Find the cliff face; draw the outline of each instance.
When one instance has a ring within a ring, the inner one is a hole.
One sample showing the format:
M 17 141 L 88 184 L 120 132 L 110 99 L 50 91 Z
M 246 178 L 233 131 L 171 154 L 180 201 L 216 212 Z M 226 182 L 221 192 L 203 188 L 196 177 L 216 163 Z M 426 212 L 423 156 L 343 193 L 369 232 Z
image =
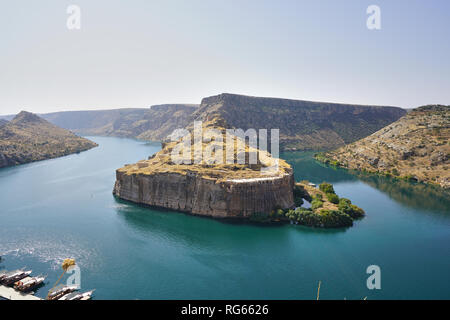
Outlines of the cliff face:
M 75 135 L 69 131 L 58 127 L 31 113 L 22 111 L 14 119 L 0 127 L 0 167 L 16 165 L 36 161 L 54 158 L 87 150 L 97 146 L 94 142 Z
M 197 163 L 179 164 L 174 163 L 172 152 L 178 146 L 178 142 L 171 142 L 165 144 L 162 150 L 149 159 L 118 169 L 116 173 L 116 181 L 113 193 L 124 200 L 201 215 L 224 218 L 248 218 L 257 213 L 268 213 L 278 208 L 289 208 L 294 205 L 293 192 L 294 181 L 292 168 L 284 161 L 278 158 L 278 167 L 273 165 L 277 160 L 271 157 L 269 153 L 252 148 L 246 144 L 245 156 L 247 160 L 250 153 L 254 152 L 258 153 L 258 162 L 254 164 L 242 164 L 221 162 L 214 165 L 204 154 L 202 161 Z M 215 146 L 214 156 L 220 151 L 216 148 L 218 142 L 213 140 L 208 142 L 203 141 L 189 149 L 188 160 L 193 160 L 193 150 L 199 146 L 203 152 Z M 214 126 L 214 129 L 224 132 L 225 128 Z M 236 159 L 238 151 L 234 150 L 233 158 Z M 226 146 L 222 146 L 222 151 L 226 151 Z
M 273 98 L 255 97 L 225 93 L 215 96 L 204 98 L 200 105 L 184 104 L 169 104 L 153 106 L 149 109 L 124 109 L 93 111 L 62 112 L 43 115 L 44 118 L 57 125 L 80 134 L 89 135 L 118 136 L 157 141 L 164 141 L 174 129 L 183 128 L 191 124 L 195 120 L 209 120 L 215 117 L 223 118 L 228 128 L 255 129 L 280 129 L 280 148 L 284 150 L 308 150 L 331 149 L 356 141 L 369 135 L 397 120 L 407 112 L 403 109 L 395 107 L 372 106 L 318 102 Z
M 205 178 L 195 173 L 182 174 L 178 173 L 166 173 L 150 175 L 140 174 L 131 174 L 118 170 L 116 174 L 117 178 L 114 189 L 114 194 L 123 199 L 138 203 L 181 211 L 199 215 L 211 216 L 218 218 L 247 218 L 256 213 L 267 213 L 278 207 L 283 208 L 293 207 L 293 199 L 292 190 L 294 182 L 292 173 L 276 178 L 251 179 L 239 181 L 230 180 L 219 182 L 214 179 Z
M 228 127 L 246 129 L 250 128 L 259 129 L 280 129 L 280 147 L 285 150 L 307 150 L 330 149 L 350 143 L 367 136 L 395 121 L 405 114 L 405 110 L 395 107 L 373 106 L 318 102 L 272 98 L 255 97 L 231 94 L 223 94 L 203 99 L 199 109 L 193 115 L 193 119 L 204 120 L 214 117 L 220 117 L 224 119 Z
M 322 160 L 334 163 L 351 169 L 364 170 L 372 172 L 378 172 L 398 177 L 413 179 L 419 181 L 435 183 L 444 188 L 450 188 L 450 106 L 435 105 L 416 108 L 397 121 L 369 136 L 354 143 L 325 154 Z

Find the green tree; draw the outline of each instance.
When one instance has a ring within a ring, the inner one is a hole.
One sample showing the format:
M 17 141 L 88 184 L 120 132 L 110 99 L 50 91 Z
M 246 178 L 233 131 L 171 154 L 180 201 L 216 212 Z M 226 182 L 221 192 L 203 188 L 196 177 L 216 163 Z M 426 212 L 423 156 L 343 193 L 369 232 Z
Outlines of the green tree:
M 327 194 L 327 193 L 331 193 L 335 194 L 335 192 L 332 184 L 324 182 L 319 185 L 319 189 L 323 192 Z

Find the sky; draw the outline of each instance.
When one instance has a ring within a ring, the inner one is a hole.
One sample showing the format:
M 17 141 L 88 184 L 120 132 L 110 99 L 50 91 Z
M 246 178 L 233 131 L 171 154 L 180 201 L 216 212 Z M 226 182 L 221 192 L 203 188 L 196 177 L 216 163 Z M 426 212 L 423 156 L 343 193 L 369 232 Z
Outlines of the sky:
M 200 103 L 202 98 L 224 92 L 260 96 L 347 103 L 389 105 L 409 108 L 432 103 L 450 104 L 450 0 L 347 1 L 229 0 L 225 1 L 205 0 L 70 0 L 10 1 L 0 0 L 0 114 L 14 114 L 22 110 L 38 113 L 71 110 L 86 110 L 131 107 L 147 107 L 154 104 L 173 103 Z M 381 13 L 381 30 L 368 30 L 366 23 L 369 16 L 366 12 L 368 5 L 378 5 Z M 80 29 L 68 30 L 68 5 L 77 5 L 80 9 Z

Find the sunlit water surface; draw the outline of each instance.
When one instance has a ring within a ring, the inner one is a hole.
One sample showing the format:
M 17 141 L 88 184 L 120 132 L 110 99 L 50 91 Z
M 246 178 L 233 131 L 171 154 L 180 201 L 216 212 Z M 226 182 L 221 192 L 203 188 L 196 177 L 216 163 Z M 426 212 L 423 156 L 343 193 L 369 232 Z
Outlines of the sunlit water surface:
M 79 154 L 0 170 L 0 252 L 3 256 L 0 268 L 12 269 L 22 267 L 32 268 L 34 274 L 48 274 L 46 284 L 36 292 L 42 298 L 61 273 L 60 263 L 64 258 L 74 257 L 81 269 L 81 287 L 86 290 L 95 288 L 96 299 L 315 299 L 318 281 L 322 281 L 320 299 L 383 299 L 450 298 L 450 201 L 448 196 L 438 189 L 375 177 L 353 175 L 344 170 L 325 167 L 315 162 L 311 153 L 291 153 L 282 155 L 293 165 L 297 181 L 305 179 L 315 183 L 326 181 L 333 183 L 338 194 L 349 198 L 366 211 L 367 216 L 351 228 L 339 230 L 320 230 L 291 225 L 269 226 L 230 223 L 173 212 L 146 208 L 115 199 L 112 194 L 116 168 L 146 158 L 160 149 L 160 144 L 120 138 L 91 137 L 100 147 Z M 368 290 L 366 268 L 373 263 L 381 268 L 381 290 Z

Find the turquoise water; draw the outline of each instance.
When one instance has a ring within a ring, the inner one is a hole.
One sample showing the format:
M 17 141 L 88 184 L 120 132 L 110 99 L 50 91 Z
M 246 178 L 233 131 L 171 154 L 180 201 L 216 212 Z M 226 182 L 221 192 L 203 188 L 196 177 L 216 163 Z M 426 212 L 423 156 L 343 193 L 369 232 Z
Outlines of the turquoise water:
M 450 299 L 450 198 L 437 189 L 374 177 L 353 175 L 344 170 L 328 168 L 313 161 L 311 153 L 291 153 L 283 155 L 294 167 L 297 180 L 307 179 L 318 184 L 325 180 L 334 184 L 337 194 L 352 199 L 354 203 L 366 210 L 368 216 L 347 230 L 315 230 L 293 225 L 267 226 L 229 223 L 178 213 L 145 208 L 117 200 L 112 196 L 116 168 L 146 158 L 161 148 L 159 144 L 119 138 L 91 137 L 100 147 L 77 155 L 0 170 L 0 252 L 4 256 L 0 268 L 31 267 L 35 274 L 48 274 L 47 284 L 36 292 L 42 298 L 60 274 L 60 262 L 69 256 L 76 259 L 81 269 L 81 287 L 86 290 L 95 288 L 95 299 L 315 299 L 318 281 L 322 280 L 321 299 L 415 299 Z M 373 264 L 381 267 L 381 290 L 368 290 L 366 286 L 366 268 Z

